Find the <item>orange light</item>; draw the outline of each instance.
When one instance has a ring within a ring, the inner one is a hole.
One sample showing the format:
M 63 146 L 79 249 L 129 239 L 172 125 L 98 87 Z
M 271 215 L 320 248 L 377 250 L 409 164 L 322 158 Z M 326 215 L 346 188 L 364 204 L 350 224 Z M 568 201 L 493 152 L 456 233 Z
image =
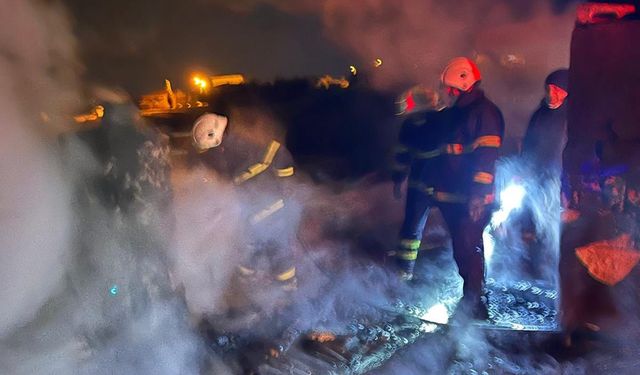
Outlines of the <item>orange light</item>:
M 192 81 L 194 85 L 200 92 L 200 93 L 204 93 L 207 89 L 208 87 L 208 83 L 207 79 L 201 78 L 200 76 L 196 75 L 192 78 Z
M 382 66 L 383 62 L 381 58 L 377 58 L 374 62 L 374 67 L 378 68 L 378 67 Z

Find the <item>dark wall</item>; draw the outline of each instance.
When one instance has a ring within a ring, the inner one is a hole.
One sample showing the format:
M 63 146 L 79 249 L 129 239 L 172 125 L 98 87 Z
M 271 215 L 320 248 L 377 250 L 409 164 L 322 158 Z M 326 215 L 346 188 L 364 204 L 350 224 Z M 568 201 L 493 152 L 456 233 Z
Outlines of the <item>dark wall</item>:
M 599 158 L 605 165 L 624 164 L 636 169 L 640 164 L 640 21 L 626 20 L 597 25 L 579 26 L 574 30 L 571 49 L 570 86 L 568 129 L 569 142 L 565 154 L 565 168 L 571 173 L 578 173 L 581 164 L 590 159 Z

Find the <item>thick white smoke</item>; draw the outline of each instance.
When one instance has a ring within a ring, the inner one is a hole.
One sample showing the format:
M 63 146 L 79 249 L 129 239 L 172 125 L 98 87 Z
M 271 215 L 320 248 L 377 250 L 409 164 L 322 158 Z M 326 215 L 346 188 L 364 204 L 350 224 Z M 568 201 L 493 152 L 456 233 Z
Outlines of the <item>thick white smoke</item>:
M 161 246 L 154 246 L 154 238 L 144 238 L 164 229 L 156 225 L 145 232 L 126 224 L 135 221 L 101 205 L 99 199 L 86 189 L 91 177 L 103 175 L 102 167 L 84 145 L 73 140 L 72 132 L 67 134 L 66 159 L 61 155 L 56 136 L 73 129 L 71 115 L 80 111 L 81 96 L 78 81 L 80 71 L 75 54 L 75 44 L 65 12 L 58 2 L 6 0 L 0 15 L 0 99 L 2 134 L 0 138 L 0 214 L 0 372 L 4 374 L 121 373 L 149 373 L 160 374 L 195 373 L 199 370 L 198 344 L 185 321 L 186 313 L 179 300 L 171 297 Z M 89 204 L 72 204 L 88 198 Z
M 32 319 L 49 298 L 59 290 L 70 254 L 71 216 L 68 190 L 53 150 L 49 131 L 61 125 L 61 114 L 73 112 L 77 103 L 76 81 L 73 72 L 76 68 L 73 51 L 74 44 L 64 17 L 58 7 L 35 2 L 11 0 L 3 2 L 3 11 L 0 16 L 0 121 L 2 132 L 0 139 L 0 206 L 2 211 L 0 229 L 0 311 L 0 339 Z

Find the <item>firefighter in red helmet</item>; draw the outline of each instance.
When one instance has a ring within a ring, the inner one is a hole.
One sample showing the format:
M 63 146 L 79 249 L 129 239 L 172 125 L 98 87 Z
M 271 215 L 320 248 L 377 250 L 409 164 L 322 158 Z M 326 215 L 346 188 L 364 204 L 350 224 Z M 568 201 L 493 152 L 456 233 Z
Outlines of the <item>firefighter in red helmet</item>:
M 438 137 L 438 145 L 432 150 L 421 153 L 421 157 L 433 163 L 431 179 L 418 187 L 425 195 L 424 206 L 435 206 L 439 208 L 448 226 L 452 239 L 454 257 L 463 281 L 463 295 L 458 312 L 479 319 L 487 319 L 487 309 L 484 297 L 484 257 L 482 241 L 482 233 L 491 216 L 489 207 L 493 204 L 495 166 L 504 131 L 504 123 L 501 111 L 487 98 L 479 87 L 481 76 L 476 64 L 466 57 L 459 57 L 450 61 L 442 72 L 441 81 L 451 100 L 451 107 L 442 113 L 442 135 Z M 410 263 L 416 259 L 424 226 L 421 220 L 415 220 L 413 224 L 404 223 L 397 255 Z
M 437 148 L 442 131 L 442 119 L 445 111 L 440 104 L 439 96 L 437 91 L 418 85 L 403 93 L 397 102 L 398 107 L 397 115 L 402 116 L 402 121 L 395 150 L 392 178 L 394 185 L 394 196 L 397 200 L 402 198 L 401 186 L 408 178 L 405 211 L 405 216 L 400 233 L 399 248 L 391 252 L 399 269 L 399 275 L 401 279 L 406 280 L 412 279 L 417 250 L 414 246 L 419 246 L 415 239 L 421 238 L 426 224 L 429 209 L 432 203 L 430 198 L 422 187 L 432 184 L 434 168 L 433 160 L 424 156 Z

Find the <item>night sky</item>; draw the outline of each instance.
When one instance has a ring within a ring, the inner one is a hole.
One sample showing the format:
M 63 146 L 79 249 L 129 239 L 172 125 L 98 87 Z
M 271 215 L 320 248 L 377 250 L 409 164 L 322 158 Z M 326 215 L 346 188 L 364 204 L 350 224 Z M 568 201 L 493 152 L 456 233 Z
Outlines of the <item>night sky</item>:
M 242 73 L 259 80 L 271 80 L 277 77 L 289 77 L 325 74 L 345 74 L 352 59 L 347 53 L 334 45 L 325 37 L 321 20 L 314 13 L 295 10 L 261 1 L 171 0 L 112 0 L 104 1 L 64 0 L 68 5 L 79 46 L 80 55 L 86 70 L 85 77 L 89 81 L 121 86 L 136 93 L 162 88 L 163 78 L 169 78 L 183 86 L 190 72 L 198 70 L 213 74 Z
M 354 1 L 312 0 L 107 0 L 100 1 L 62 0 L 68 7 L 78 44 L 80 57 L 85 68 L 84 77 L 88 82 L 121 86 L 135 94 L 161 88 L 163 78 L 168 78 L 180 86 L 184 85 L 191 72 L 198 70 L 213 74 L 242 73 L 259 80 L 272 80 L 277 77 L 315 76 L 325 74 L 341 75 L 346 74 L 349 64 L 361 64 L 365 57 L 349 48 L 338 44 L 327 29 L 326 21 L 343 8 L 352 13 L 338 14 L 340 23 L 349 23 L 360 6 Z M 486 8 L 498 4 L 508 4 L 516 18 L 523 18 L 532 12 L 533 2 L 526 0 L 485 0 Z M 371 22 L 376 22 L 375 7 L 393 8 L 394 4 L 362 1 L 362 13 L 372 12 Z M 454 5 L 435 3 L 437 7 L 450 7 L 449 14 L 455 14 L 458 5 L 481 4 L 475 0 L 457 0 Z M 547 0 L 558 13 L 572 0 Z M 386 10 L 379 22 L 385 22 Z

